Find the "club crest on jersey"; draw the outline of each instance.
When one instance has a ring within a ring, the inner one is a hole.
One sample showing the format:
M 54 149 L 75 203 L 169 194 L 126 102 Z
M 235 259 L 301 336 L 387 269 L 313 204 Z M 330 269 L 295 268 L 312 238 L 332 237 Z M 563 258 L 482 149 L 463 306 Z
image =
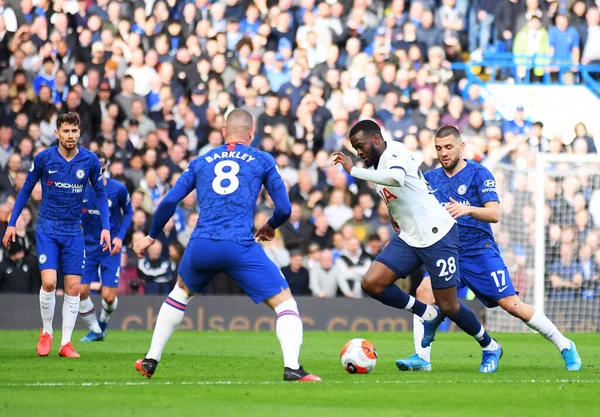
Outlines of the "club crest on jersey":
M 83 179 L 85 177 L 85 173 L 84 170 L 80 169 L 76 171 L 76 177 L 79 179 Z
M 41 254 L 40 256 L 39 254 L 39 263 L 41 264 L 45 264 L 47 260 L 47 256 L 45 254 Z
M 467 188 L 466 185 L 463 184 L 459 186 L 457 192 L 459 195 L 463 195 L 467 192 Z
M 399 153 L 395 152 L 393 152 L 390 157 L 390 160 L 395 160 L 399 158 Z

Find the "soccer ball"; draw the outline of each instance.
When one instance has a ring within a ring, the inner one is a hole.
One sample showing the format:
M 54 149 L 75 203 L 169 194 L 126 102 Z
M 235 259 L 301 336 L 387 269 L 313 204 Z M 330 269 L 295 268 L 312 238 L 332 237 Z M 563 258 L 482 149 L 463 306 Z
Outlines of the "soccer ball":
M 355 338 L 346 343 L 342 349 L 340 357 L 342 364 L 347 372 L 351 374 L 365 374 L 371 372 L 375 367 L 377 360 L 377 353 L 373 344 L 365 339 Z

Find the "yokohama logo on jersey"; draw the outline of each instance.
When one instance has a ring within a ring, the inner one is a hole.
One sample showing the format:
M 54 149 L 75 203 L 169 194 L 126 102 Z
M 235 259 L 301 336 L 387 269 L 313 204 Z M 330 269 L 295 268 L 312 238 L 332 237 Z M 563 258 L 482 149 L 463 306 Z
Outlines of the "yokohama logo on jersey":
M 67 189 L 71 189 L 73 194 L 74 193 L 82 193 L 83 191 L 83 184 L 76 184 L 60 182 L 56 182 L 48 179 L 47 184 L 49 186 L 53 186 L 57 188 Z

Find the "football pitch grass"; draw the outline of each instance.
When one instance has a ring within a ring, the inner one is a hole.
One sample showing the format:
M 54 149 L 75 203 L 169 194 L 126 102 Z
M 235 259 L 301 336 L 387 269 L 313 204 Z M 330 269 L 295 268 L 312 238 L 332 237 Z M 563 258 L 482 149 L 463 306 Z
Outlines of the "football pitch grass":
M 406 333 L 382 333 L 306 332 L 300 360 L 307 370 L 322 377 L 323 383 L 282 383 L 283 367 L 279 344 L 274 333 L 260 332 L 216 333 L 176 332 L 169 343 L 154 377 L 149 380 L 136 373 L 134 363 L 149 347 L 151 332 L 110 332 L 105 342 L 75 344 L 81 359 L 58 358 L 59 331 L 54 333 L 55 342 L 49 357 L 41 358 L 36 355 L 37 331 L 0 331 L 0 416 L 21 417 L 165 416 L 169 417 L 202 416 L 390 416 L 441 417 L 586 416 L 597 415 L 600 408 L 600 334 L 579 334 L 570 336 L 576 342 L 584 364 L 581 372 L 567 372 L 556 348 L 536 334 L 495 334 L 505 351 L 497 374 L 479 374 L 480 349 L 472 339 L 461 333 L 439 334 L 433 348 L 433 372 L 398 372 L 394 360 L 413 354 L 412 334 Z M 369 375 L 348 375 L 339 362 L 339 353 L 344 343 L 354 337 L 368 338 L 376 347 L 380 356 L 375 370 Z M 79 340 L 85 333 L 77 330 L 73 340 Z

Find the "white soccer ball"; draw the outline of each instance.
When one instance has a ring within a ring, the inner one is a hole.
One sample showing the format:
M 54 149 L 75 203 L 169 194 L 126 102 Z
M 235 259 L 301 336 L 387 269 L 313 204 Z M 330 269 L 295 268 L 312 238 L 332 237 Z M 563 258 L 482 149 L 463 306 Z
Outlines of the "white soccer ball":
M 373 344 L 366 339 L 356 338 L 346 343 L 342 349 L 340 357 L 342 365 L 347 372 L 353 374 L 365 374 L 371 372 L 374 368 L 377 362 L 377 353 Z

